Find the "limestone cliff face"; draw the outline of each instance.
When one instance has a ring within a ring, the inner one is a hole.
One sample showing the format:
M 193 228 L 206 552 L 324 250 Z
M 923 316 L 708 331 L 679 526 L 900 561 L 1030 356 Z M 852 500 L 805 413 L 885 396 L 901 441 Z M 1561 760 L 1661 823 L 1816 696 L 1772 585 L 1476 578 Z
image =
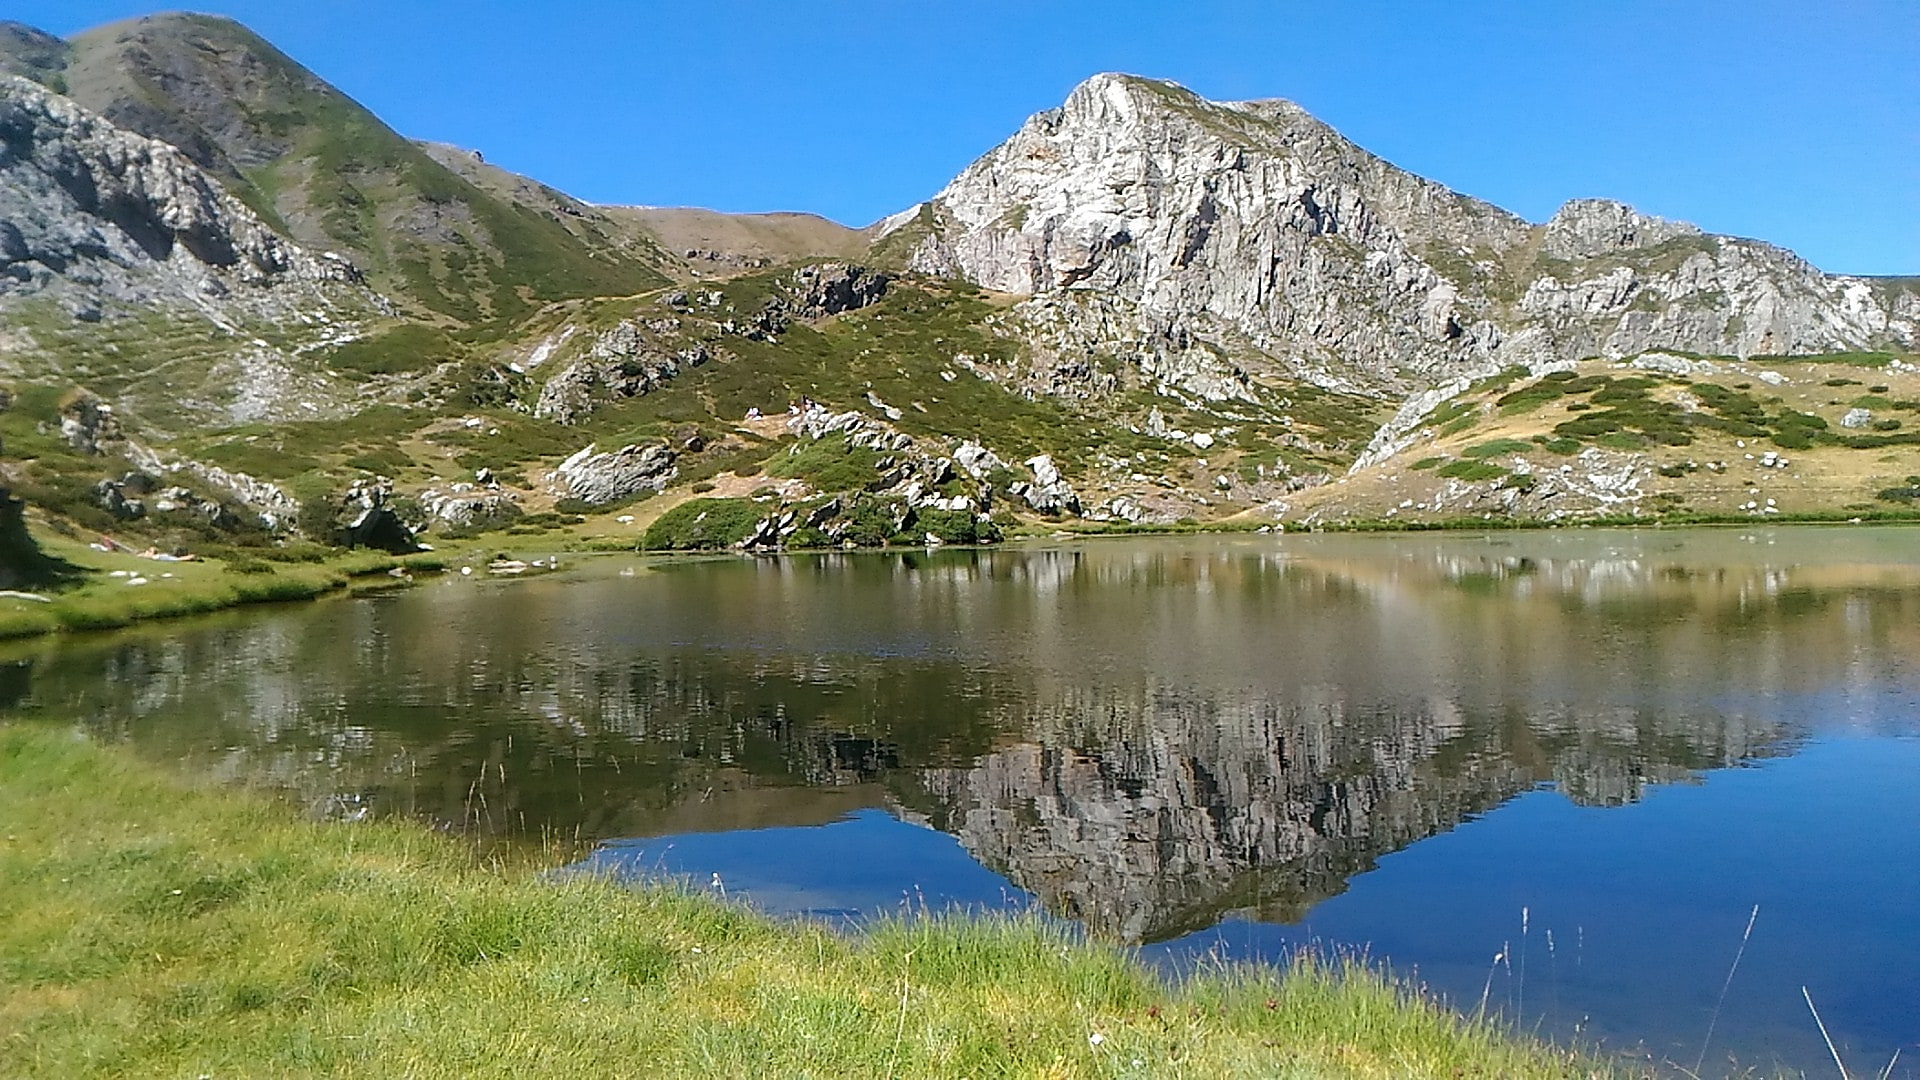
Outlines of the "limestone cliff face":
M 212 312 L 228 307 L 262 311 L 288 308 L 327 309 L 342 297 L 366 302 L 356 269 L 342 258 L 310 252 L 284 239 L 173 146 L 131 133 L 26 79 L 0 75 L 0 299 L 49 294 L 61 298 L 83 319 L 99 317 L 98 302 L 173 303 Z
M 1789 253 L 1761 243 L 1711 236 L 1601 200 L 1572 201 L 1542 227 L 1403 171 L 1368 153 L 1288 102 L 1210 103 L 1171 83 L 1101 74 L 1077 88 L 1062 107 L 1033 116 L 1011 139 L 976 162 L 929 202 L 881 223 L 879 240 L 919 271 L 965 277 L 992 289 L 1029 296 L 1039 339 L 1051 352 L 1085 345 L 1175 369 L 1172 380 L 1231 397 L 1233 377 L 1277 368 L 1328 383 L 1403 390 L 1488 366 L 1663 348 L 1731 354 L 1826 351 L 1915 341 L 1912 293 L 1864 280 L 1827 276 Z

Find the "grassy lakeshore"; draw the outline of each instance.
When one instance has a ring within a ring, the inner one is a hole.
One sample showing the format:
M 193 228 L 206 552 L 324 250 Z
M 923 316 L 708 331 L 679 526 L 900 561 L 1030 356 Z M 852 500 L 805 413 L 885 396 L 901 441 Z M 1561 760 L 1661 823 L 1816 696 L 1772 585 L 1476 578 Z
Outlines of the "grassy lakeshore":
M 15 1075 L 566 1075 L 1190 1077 L 1542 1077 L 1616 1075 L 1609 1066 L 1463 1019 L 1365 970 L 1300 964 L 1283 973 L 1223 972 L 1172 986 L 1115 950 L 1078 943 L 1033 922 L 918 920 L 857 937 L 766 918 L 670 888 L 636 889 L 481 857 L 462 841 L 407 823 L 318 824 L 301 821 L 283 805 L 241 793 L 201 789 L 58 725 L 0 724 L 0 1058 Z
M 0 595 L 0 640 L 66 631 L 112 629 L 148 620 L 199 614 L 255 603 L 309 599 L 353 586 L 357 579 L 380 581 L 391 570 L 432 571 L 444 566 L 445 557 L 434 553 L 400 557 L 369 551 L 338 551 L 314 562 L 272 562 L 255 558 L 231 560 L 205 559 L 182 562 L 160 561 L 127 553 L 99 551 L 58 537 L 40 546 L 71 569 L 69 574 L 32 598 Z

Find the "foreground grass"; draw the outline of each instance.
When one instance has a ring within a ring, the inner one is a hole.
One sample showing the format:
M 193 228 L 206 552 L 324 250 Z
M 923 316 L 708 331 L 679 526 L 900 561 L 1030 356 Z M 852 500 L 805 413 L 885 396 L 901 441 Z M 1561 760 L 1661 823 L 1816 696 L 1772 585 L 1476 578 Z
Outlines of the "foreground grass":
M 814 926 L 776 923 L 703 897 L 663 888 L 637 889 L 478 858 L 460 841 L 405 823 L 330 825 L 299 822 L 282 806 L 235 793 L 201 791 L 66 729 L 14 723 L 0 727 L 0 1063 L 17 1075 L 565 1075 L 1205 1077 L 1262 1076 L 1533 1077 L 1605 1074 L 1602 1066 L 1463 1020 L 1357 967 L 1335 970 L 1303 962 L 1284 974 L 1224 973 L 1171 987 L 1117 951 L 1077 943 L 1034 922 L 902 922 L 853 939 Z

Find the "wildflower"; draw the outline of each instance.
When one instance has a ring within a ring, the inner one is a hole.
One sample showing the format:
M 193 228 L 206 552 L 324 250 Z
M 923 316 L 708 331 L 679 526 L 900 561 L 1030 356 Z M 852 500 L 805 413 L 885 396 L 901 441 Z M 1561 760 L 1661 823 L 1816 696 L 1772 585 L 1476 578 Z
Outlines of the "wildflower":
M 1096 1048 L 1100 1046 L 1105 1040 L 1104 1035 L 1098 1032 L 1089 1033 L 1088 1040 L 1090 1046 Z

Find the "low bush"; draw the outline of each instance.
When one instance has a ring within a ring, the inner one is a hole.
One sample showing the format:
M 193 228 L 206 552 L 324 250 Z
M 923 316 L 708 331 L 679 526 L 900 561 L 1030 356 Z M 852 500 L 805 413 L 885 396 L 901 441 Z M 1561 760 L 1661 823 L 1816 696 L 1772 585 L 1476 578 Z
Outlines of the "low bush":
M 702 498 L 688 501 L 666 512 L 647 529 L 642 546 L 650 550 L 708 550 L 730 547 L 744 540 L 764 516 L 762 507 L 749 499 L 740 498 L 726 499 Z

